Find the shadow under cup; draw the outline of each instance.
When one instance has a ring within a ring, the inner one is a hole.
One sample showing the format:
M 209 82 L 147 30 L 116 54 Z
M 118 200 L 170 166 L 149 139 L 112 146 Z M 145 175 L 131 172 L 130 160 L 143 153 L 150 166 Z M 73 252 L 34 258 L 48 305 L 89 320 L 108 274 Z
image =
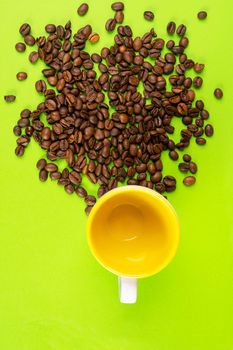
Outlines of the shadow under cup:
M 96 259 L 106 268 L 117 275 L 132 277 L 144 277 L 152 275 L 158 272 L 166 266 L 175 255 L 179 241 L 179 221 L 173 208 L 166 199 L 159 194 L 149 189 L 138 186 L 127 186 L 115 189 L 109 192 L 102 197 L 93 208 L 88 220 L 88 239 L 91 250 Z

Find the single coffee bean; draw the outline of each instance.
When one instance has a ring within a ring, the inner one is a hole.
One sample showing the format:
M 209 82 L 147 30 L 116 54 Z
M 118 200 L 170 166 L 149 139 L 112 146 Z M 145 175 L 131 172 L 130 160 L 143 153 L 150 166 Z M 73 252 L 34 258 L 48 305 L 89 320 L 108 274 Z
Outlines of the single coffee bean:
M 106 187 L 104 186 L 100 186 L 99 190 L 98 190 L 97 194 L 99 198 L 103 196 L 107 191 Z
M 209 118 L 209 112 L 208 111 L 203 109 L 200 114 L 202 119 L 206 120 L 207 119 Z
M 184 178 L 183 181 L 184 185 L 189 186 L 191 186 L 195 184 L 196 180 L 197 179 L 193 176 L 188 176 Z
M 19 30 L 20 34 L 23 36 L 25 36 L 29 34 L 31 30 L 31 28 L 29 24 L 25 23 L 23 24 L 22 24 Z
M 197 100 L 196 102 L 196 106 L 199 110 L 203 110 L 204 108 L 204 104 L 202 100 Z
M 202 86 L 203 80 L 201 77 L 197 76 L 193 79 L 193 84 L 195 88 L 200 88 Z
M 183 160 L 186 162 L 190 162 L 191 160 L 191 156 L 188 154 L 184 154 L 183 156 Z
M 166 186 L 171 187 L 175 185 L 176 185 L 176 179 L 172 176 L 166 176 L 163 178 L 163 182 Z
M 124 13 L 121 11 L 117 11 L 115 14 L 114 18 L 117 24 L 118 23 L 122 23 L 124 19 Z
M 179 170 L 182 172 L 186 173 L 189 169 L 189 164 L 185 163 L 180 163 L 178 166 Z
M 17 125 L 13 128 L 13 134 L 14 132 L 15 136 L 20 136 L 22 132 L 21 127 Z
M 124 4 L 121 2 L 113 2 L 111 6 L 112 10 L 117 11 L 123 11 L 124 9 Z
M 220 88 L 216 88 L 214 91 L 214 95 L 217 99 L 221 99 L 223 96 L 223 92 Z
M 182 36 L 184 36 L 186 32 L 186 26 L 182 24 L 180 25 L 179 25 L 176 31 L 177 35 Z
M 167 31 L 169 35 L 175 34 L 174 33 L 176 29 L 176 25 L 175 22 L 172 21 L 168 23 L 167 27 Z
M 15 49 L 19 52 L 24 52 L 26 49 L 26 45 L 24 43 L 20 42 L 18 42 L 17 44 L 16 42 Z
M 47 24 L 45 27 L 45 31 L 48 33 L 55 33 L 56 31 L 56 26 L 53 24 Z
M 200 72 L 204 69 L 205 65 L 204 64 L 196 63 L 195 62 L 194 67 L 195 72 L 199 73 Z
M 154 13 L 151 11 L 145 11 L 144 14 L 144 18 L 149 21 L 152 21 L 154 18 Z
M 4 100 L 9 103 L 12 102 L 14 102 L 16 98 L 16 96 L 12 95 L 6 95 L 5 97 L 4 95 Z
M 39 173 L 39 177 L 40 181 L 45 182 L 46 181 L 48 177 L 48 173 L 45 169 L 41 169 Z
M 189 165 L 189 169 L 192 174 L 195 174 L 197 171 L 197 167 L 196 163 L 192 162 L 190 162 Z
M 205 11 L 200 11 L 200 13 L 199 11 L 197 15 L 198 19 L 202 20 L 206 18 L 207 16 L 207 12 Z
M 35 87 L 37 92 L 40 93 L 44 93 L 46 90 L 46 84 L 44 80 L 40 80 L 36 82 Z
M 94 205 L 96 202 L 96 198 L 94 196 L 88 195 L 85 197 L 85 203 L 88 205 Z
M 206 139 L 205 139 L 201 137 L 197 137 L 196 139 L 196 143 L 199 145 L 203 145 L 206 144 Z
M 162 193 L 166 190 L 166 189 L 165 185 L 161 182 L 159 182 L 155 184 L 155 188 L 157 192 Z
M 176 43 L 172 40 L 169 40 L 166 45 L 167 49 L 171 50 L 174 46 L 175 44 Z
M 77 11 L 77 12 L 80 16 L 84 16 L 88 11 L 89 7 L 87 3 L 82 3 L 79 7 Z
M 213 136 L 214 132 L 213 126 L 211 124 L 207 124 L 205 127 L 205 132 L 206 136 L 210 137 Z
M 20 117 L 23 118 L 30 118 L 31 112 L 29 109 L 23 109 L 20 114 Z
M 37 170 L 41 170 L 44 169 L 47 163 L 45 159 L 41 159 L 37 162 L 36 167 L 39 169 Z
M 17 157 L 21 157 L 24 153 L 25 149 L 25 147 L 21 145 L 18 145 L 15 150 L 15 153 Z
M 78 187 L 75 191 L 78 196 L 83 198 L 87 196 L 87 191 L 82 187 Z
M 38 62 L 37 61 L 39 57 L 39 56 L 38 52 L 34 51 L 30 53 L 29 56 L 29 61 L 32 63 Z
M 109 32 L 112 32 L 115 28 L 116 24 L 116 20 L 111 18 L 109 19 L 108 19 L 105 25 L 105 29 Z
M 99 34 L 95 33 L 91 33 L 88 38 L 88 39 L 91 43 L 95 43 L 99 41 L 100 37 Z
M 35 42 L 35 39 L 32 35 L 28 34 L 30 35 L 26 35 L 24 38 L 25 43 L 29 46 L 34 46 Z
M 58 168 L 56 164 L 52 163 L 47 163 L 45 166 L 45 170 L 48 172 L 53 172 L 58 171 Z
M 68 184 L 64 186 L 65 191 L 70 195 L 71 194 L 73 194 L 74 190 L 75 190 L 73 185 L 72 184 Z
M 172 160 L 177 160 L 179 158 L 179 154 L 174 150 L 173 150 L 169 152 L 169 155 Z
M 90 205 L 85 208 L 85 212 L 87 216 L 89 215 L 93 207 L 93 206 Z
M 25 72 L 18 72 L 16 76 L 19 81 L 22 81 L 27 79 L 27 73 Z
M 61 173 L 57 171 L 53 172 L 51 172 L 50 175 L 51 180 L 59 180 L 61 177 Z

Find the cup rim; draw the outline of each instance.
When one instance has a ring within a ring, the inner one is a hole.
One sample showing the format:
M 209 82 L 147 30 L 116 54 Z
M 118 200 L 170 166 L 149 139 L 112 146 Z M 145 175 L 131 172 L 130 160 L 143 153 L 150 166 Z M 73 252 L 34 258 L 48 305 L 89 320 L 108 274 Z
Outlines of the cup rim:
M 174 208 L 170 202 L 159 193 L 149 188 L 136 185 L 125 185 L 113 189 L 104 194 L 96 203 L 92 209 L 87 220 L 87 226 L 86 230 L 88 245 L 91 252 L 94 257 L 99 263 L 101 265 L 107 270 L 112 273 L 118 276 L 134 278 L 142 278 L 152 276 L 156 274 L 165 268 L 172 261 L 176 254 L 180 241 L 180 224 L 178 216 Z M 177 225 L 177 231 L 178 235 L 177 239 L 176 246 L 172 254 L 170 254 L 159 269 L 154 269 L 156 272 L 137 274 L 125 274 L 113 269 L 107 265 L 104 264 L 97 256 L 93 247 L 92 241 L 90 233 L 93 219 L 96 213 L 103 204 L 105 202 L 112 197 L 112 193 L 116 193 L 121 192 L 126 190 L 129 191 L 135 191 L 146 192 L 160 200 L 171 210 L 173 214 L 176 219 Z

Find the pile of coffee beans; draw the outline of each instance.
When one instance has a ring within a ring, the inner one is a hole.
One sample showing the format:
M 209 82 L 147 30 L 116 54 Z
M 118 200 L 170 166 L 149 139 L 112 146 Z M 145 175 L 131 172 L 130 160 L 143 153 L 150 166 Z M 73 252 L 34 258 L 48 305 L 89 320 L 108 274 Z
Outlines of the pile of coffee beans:
M 83 176 L 87 177 L 91 183 L 98 184 L 98 198 L 121 184 L 145 186 L 162 194 L 176 190 L 176 180 L 174 176 L 163 173 L 162 152 L 168 152 L 171 160 L 178 161 L 180 152 L 188 148 L 191 139 L 195 138 L 197 145 L 205 145 L 207 137 L 213 136 L 214 129 L 210 124 L 205 125 L 209 115 L 202 100 L 195 100 L 196 94 L 195 89 L 200 89 L 203 79 L 198 75 L 192 79 L 189 74 L 191 69 L 200 74 L 205 64 L 196 63 L 186 55 L 185 50 L 189 43 L 186 33 L 186 27 L 183 23 L 177 26 L 174 22 L 167 23 L 167 31 L 170 36 L 178 35 L 178 43 L 173 40 L 166 41 L 157 35 L 153 28 L 139 37 L 134 37 L 130 26 L 121 24 L 124 18 L 124 4 L 120 2 L 112 3 L 112 9 L 116 14 L 105 23 L 106 30 L 112 32 L 117 28 L 112 46 L 102 48 L 100 53 L 89 54 L 84 48 L 88 39 L 93 43 L 99 40 L 99 34 L 93 33 L 90 23 L 72 34 L 71 21 L 63 25 L 46 24 L 45 29 L 48 35 L 35 38 L 30 34 L 32 28 L 26 23 L 19 28 L 27 46 L 37 44 L 37 49 L 30 53 L 29 59 L 33 64 L 39 59 L 45 62 L 47 67 L 42 71 L 44 78 L 35 83 L 35 90 L 45 98 L 33 111 L 24 108 L 14 129 L 17 138 L 16 156 L 22 156 L 32 137 L 45 152 L 47 159 L 40 159 L 37 164 L 40 181 L 46 181 L 48 177 L 63 187 L 68 194 L 76 193 L 79 197 L 83 197 L 87 205 L 85 213 L 89 214 L 96 201 L 95 197 L 88 194 L 82 183 Z M 181 172 L 195 174 L 198 167 L 192 160 L 190 155 L 186 154 L 178 167 Z M 171 121 L 178 118 L 183 124 L 179 141 L 175 142 L 172 137 L 175 129 Z M 87 4 L 81 4 L 77 11 L 80 16 L 84 16 L 89 9 Z M 191 175 L 185 177 L 183 183 L 188 186 L 193 185 L 197 179 Z M 68 166 L 60 170 L 55 162 L 60 159 L 65 159 Z M 150 11 L 145 11 L 144 17 L 151 22 L 155 15 Z M 22 53 L 25 49 L 23 43 L 16 43 L 16 50 Z M 25 73 L 21 72 L 16 76 L 22 80 L 26 78 Z M 46 114 L 46 122 L 42 121 L 42 114 Z M 221 97 L 218 90 L 214 95 Z M 204 18 L 202 13 L 198 18 Z

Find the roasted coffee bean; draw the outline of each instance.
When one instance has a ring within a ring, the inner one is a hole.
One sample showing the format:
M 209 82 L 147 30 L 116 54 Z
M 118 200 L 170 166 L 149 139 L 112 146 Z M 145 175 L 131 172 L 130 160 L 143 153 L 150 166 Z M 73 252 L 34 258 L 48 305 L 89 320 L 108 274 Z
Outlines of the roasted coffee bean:
M 16 42 L 15 49 L 19 52 L 24 52 L 26 49 L 26 45 L 24 43 L 18 42 L 17 44 Z
M 91 195 L 87 195 L 85 198 L 85 203 L 90 206 L 90 205 L 94 205 L 96 202 L 96 198 L 95 197 Z
M 51 172 L 50 175 L 51 180 L 59 180 L 61 177 L 61 173 L 57 171 L 53 172 Z
M 45 159 L 41 159 L 37 162 L 36 167 L 39 169 L 37 170 L 41 170 L 44 169 L 47 163 Z
M 39 93 L 44 93 L 46 90 L 46 84 L 44 80 L 38 80 L 35 85 L 36 91 Z
M 5 97 L 4 95 L 4 100 L 9 103 L 12 102 L 14 102 L 16 98 L 16 96 L 12 95 L 6 95 Z
M 199 11 L 197 15 L 198 19 L 202 20 L 206 18 L 207 16 L 207 12 L 205 11 L 200 11 L 200 13 Z
M 28 79 L 27 78 L 27 73 L 25 72 L 21 72 L 17 73 L 16 78 L 20 81 Z
M 154 13 L 151 11 L 145 11 L 144 14 L 144 18 L 149 21 L 152 21 L 154 18 Z
M 200 88 L 202 86 L 203 80 L 201 77 L 197 76 L 193 79 L 193 84 L 195 88 Z
M 186 162 L 190 162 L 191 160 L 191 156 L 188 154 L 184 154 L 183 156 L 183 160 Z
M 85 208 L 85 212 L 87 216 L 89 215 L 93 207 L 93 206 L 90 205 Z
M 186 173 L 189 169 L 189 164 L 185 163 L 180 163 L 178 167 L 180 171 Z
M 77 12 L 80 16 L 84 16 L 88 11 L 89 7 L 87 3 L 82 3 L 79 7 L 77 11 Z
M 174 150 L 173 150 L 169 152 L 169 155 L 172 160 L 177 160 L 179 158 L 179 154 Z
M 196 163 L 192 162 L 190 162 L 189 165 L 189 169 L 192 174 L 195 174 L 197 171 L 197 167 Z
M 48 33 L 52 33 L 56 32 L 56 26 L 53 24 L 47 24 L 45 27 L 45 31 Z
M 205 65 L 204 64 L 196 63 L 195 62 L 194 67 L 195 72 L 199 73 L 200 72 L 204 69 Z
M 217 99 L 221 99 L 223 96 L 223 92 L 220 88 L 216 88 L 214 91 L 214 95 Z
M 166 176 L 163 178 L 163 182 L 166 186 L 171 187 L 176 185 L 176 179 L 172 176 Z
M 46 181 L 48 177 L 48 173 L 45 169 L 41 169 L 39 173 L 39 177 L 40 181 L 45 182 Z
M 20 136 L 22 132 L 21 127 L 17 125 L 13 128 L 13 131 L 15 135 L 16 136 Z
M 184 36 L 186 32 L 186 26 L 182 24 L 180 25 L 179 25 L 176 31 L 177 35 L 182 36 Z
M 21 145 L 18 145 L 15 150 L 15 153 L 17 157 L 21 157 L 24 153 L 25 149 L 25 147 Z
M 176 29 L 176 25 L 175 22 L 172 21 L 168 23 L 167 27 L 167 31 L 169 35 L 175 34 L 174 33 Z
M 82 187 L 78 187 L 75 191 L 78 196 L 83 198 L 87 196 L 87 191 Z
M 213 126 L 209 124 L 208 123 L 205 127 L 205 132 L 206 136 L 210 137 L 213 136 L 214 132 Z
M 184 185 L 188 186 L 192 186 L 194 183 L 195 185 L 196 179 L 194 176 L 188 176 L 186 177 L 185 177 L 183 181 Z
M 58 171 L 58 168 L 56 164 L 51 163 L 47 163 L 45 166 L 45 170 L 48 172 L 54 172 Z
M 123 11 L 124 9 L 124 4 L 121 2 L 113 2 L 111 6 L 112 10 L 117 11 Z
M 116 20 L 111 18 L 108 20 L 107 21 L 105 25 L 105 29 L 109 32 L 112 32 L 115 28 L 116 24 Z
M 88 38 L 88 39 L 91 43 L 95 43 L 99 41 L 100 37 L 99 34 L 95 33 L 91 33 Z
M 75 190 L 73 185 L 71 184 L 66 184 L 64 187 L 64 188 L 67 194 L 68 192 L 69 196 L 71 193 L 72 195 Z
M 24 38 L 25 43 L 29 46 L 34 46 L 35 42 L 35 39 L 32 35 L 28 34 L 30 35 L 26 35 Z
M 22 36 L 25 36 L 29 34 L 31 29 L 30 25 L 26 23 L 22 24 L 19 30 L 19 31 Z
M 32 63 L 38 62 L 37 61 L 39 57 L 39 56 L 38 52 L 34 51 L 30 53 L 29 57 L 29 61 Z
M 201 137 L 197 137 L 196 139 L 196 143 L 199 145 L 203 145 L 206 144 L 206 140 L 205 139 Z
M 118 23 L 122 23 L 124 19 L 124 13 L 121 11 L 117 11 L 115 14 L 114 18 L 117 24 Z

